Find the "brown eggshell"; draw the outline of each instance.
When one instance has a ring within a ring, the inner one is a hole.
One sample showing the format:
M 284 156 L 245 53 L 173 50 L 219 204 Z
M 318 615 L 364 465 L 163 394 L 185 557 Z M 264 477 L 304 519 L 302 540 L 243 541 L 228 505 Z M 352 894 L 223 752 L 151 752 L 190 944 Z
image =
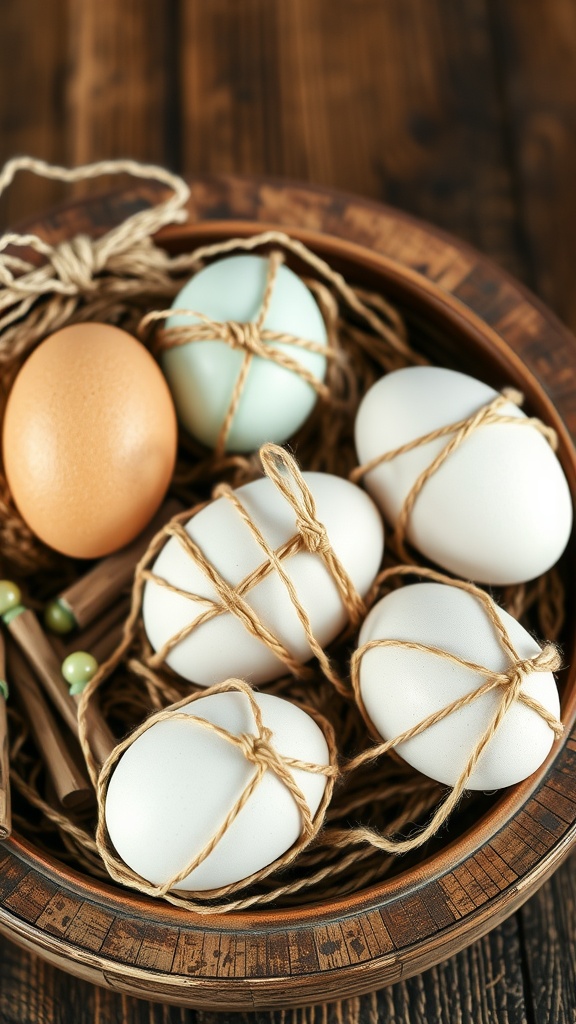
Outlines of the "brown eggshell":
M 117 327 L 97 323 L 70 325 L 47 338 L 30 356 L 16 378 L 7 403 L 3 432 L 3 457 L 8 484 L 19 511 L 33 532 L 46 544 L 67 555 L 82 558 L 102 557 L 124 546 L 142 531 L 158 508 L 169 485 L 175 463 L 177 440 L 176 416 L 169 389 L 156 362 L 142 344 Z

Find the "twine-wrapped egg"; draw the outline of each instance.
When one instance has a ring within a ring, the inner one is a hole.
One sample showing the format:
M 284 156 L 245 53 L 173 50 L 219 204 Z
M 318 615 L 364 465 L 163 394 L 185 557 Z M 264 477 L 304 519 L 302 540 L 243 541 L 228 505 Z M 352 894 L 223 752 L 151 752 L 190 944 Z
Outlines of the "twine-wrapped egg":
M 230 680 L 215 692 L 163 712 L 127 746 L 110 776 L 105 801 L 105 823 L 110 841 L 123 863 L 144 880 L 167 891 L 190 890 L 201 892 L 232 885 L 258 873 L 294 848 L 301 849 L 320 828 L 335 771 L 325 733 L 307 712 L 292 703 L 271 695 L 250 693 L 247 686 Z M 113 876 L 130 884 L 132 880 L 110 850 L 107 857 Z
M 371 609 L 360 631 L 358 652 L 353 660 L 357 698 L 376 735 L 389 742 L 434 717 L 438 718 L 412 737 L 393 745 L 402 758 L 428 777 L 454 787 L 484 736 L 485 744 L 464 789 L 491 790 L 507 787 L 531 775 L 547 757 L 557 732 L 561 732 L 559 699 L 553 673 L 560 660 L 554 647 L 542 649 L 520 623 L 476 588 L 426 581 L 402 587 L 387 594 Z M 456 701 L 462 705 L 449 710 Z
M 294 434 L 311 413 L 326 373 L 327 332 L 319 306 L 302 280 L 289 268 L 258 255 L 244 254 L 217 260 L 197 273 L 183 288 L 173 302 L 174 313 L 166 321 L 161 364 L 174 397 L 179 419 L 191 434 L 210 448 L 219 446 L 228 451 L 250 452 L 266 441 L 281 443 Z M 172 348 L 170 338 L 176 337 L 177 343 Z
M 182 677 L 206 687 L 230 676 L 240 676 L 253 683 L 264 683 L 290 671 L 298 675 L 300 667 L 316 655 L 327 672 L 330 668 L 323 650 L 351 620 L 358 624 L 364 613 L 363 599 L 370 589 L 382 560 L 384 537 L 382 521 L 372 500 L 359 488 L 341 478 L 312 471 L 300 474 L 293 459 L 282 449 L 269 444 L 260 451 L 268 476 L 233 491 L 223 488 L 222 495 L 196 513 L 185 525 L 171 526 L 167 532 L 172 534 L 146 575 L 142 608 L 145 631 L 156 654 L 153 663 L 165 662 Z
M 524 582 L 545 572 L 558 560 L 568 541 L 572 524 L 572 509 L 569 486 L 550 443 L 551 435 L 538 421 L 528 419 L 515 403 L 486 385 L 462 373 L 437 367 L 421 366 L 397 370 L 378 380 L 364 397 L 357 414 L 355 430 L 357 452 L 365 484 L 386 517 L 422 553 L 437 564 L 466 579 L 501 585 Z M 423 443 L 419 440 L 436 431 L 440 435 Z

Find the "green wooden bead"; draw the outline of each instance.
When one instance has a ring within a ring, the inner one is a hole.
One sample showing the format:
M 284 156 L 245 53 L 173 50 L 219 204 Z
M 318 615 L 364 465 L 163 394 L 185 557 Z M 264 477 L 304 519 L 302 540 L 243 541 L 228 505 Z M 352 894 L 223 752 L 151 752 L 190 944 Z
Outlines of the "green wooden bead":
M 64 635 L 72 631 L 77 625 L 75 618 L 72 612 L 64 602 L 59 599 L 55 599 L 47 605 L 44 614 L 44 620 L 46 627 L 56 634 Z
M 8 612 L 16 607 L 21 605 L 22 595 L 19 587 L 13 582 L 9 580 L 0 580 L 0 616 L 4 616 Z
M 86 685 L 94 676 L 98 668 L 98 662 L 90 653 L 82 651 L 76 651 L 67 656 L 64 660 L 61 667 L 62 675 L 69 685 L 71 694 L 76 694 L 81 693 Z
M 8 685 L 4 679 L 0 679 L 0 694 L 6 702 L 9 697 L 9 689 Z

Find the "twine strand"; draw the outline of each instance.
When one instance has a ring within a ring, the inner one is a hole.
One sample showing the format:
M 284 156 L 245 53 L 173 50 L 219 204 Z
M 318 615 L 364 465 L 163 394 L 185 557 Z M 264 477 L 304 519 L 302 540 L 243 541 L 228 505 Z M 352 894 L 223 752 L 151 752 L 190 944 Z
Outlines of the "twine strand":
M 511 663 L 506 671 L 498 672 L 455 655 L 441 648 L 417 642 L 389 638 L 369 641 L 355 651 L 351 660 L 351 681 L 356 701 L 366 722 L 373 728 L 362 698 L 360 683 L 360 667 L 365 654 L 374 649 L 392 647 L 429 654 L 486 677 L 485 683 L 430 715 L 393 738 L 364 751 L 348 761 L 343 770 L 347 774 L 393 750 L 497 688 L 502 692 L 494 713 L 473 748 L 455 784 L 424 827 L 408 839 L 392 839 L 364 826 L 352 830 L 348 835 L 348 842 L 368 843 L 389 854 L 403 854 L 419 848 L 442 828 L 459 802 L 480 759 L 494 737 L 510 708 L 517 702 L 523 703 L 543 719 L 558 739 L 563 733 L 563 724 L 539 702 L 521 691 L 526 676 L 539 672 L 556 672 L 561 666 L 561 657 L 556 645 L 549 643 L 531 658 L 520 658 L 493 600 L 485 591 L 468 582 L 455 580 L 433 569 L 400 565 L 391 567 L 380 574 L 378 581 L 381 585 L 393 576 L 415 575 L 439 583 L 457 587 L 477 599 L 484 609 L 502 648 Z
M 410 557 L 406 546 L 406 542 L 411 516 L 418 497 L 428 481 L 451 455 L 474 433 L 482 427 L 497 424 L 519 425 L 536 429 L 548 442 L 553 450 L 557 450 L 558 440 L 556 431 L 535 417 L 505 415 L 499 410 L 509 402 L 520 407 L 525 399 L 522 393 L 512 388 L 505 388 L 500 394 L 468 417 L 429 432 L 391 451 L 380 454 L 352 471 L 349 478 L 356 484 L 376 468 L 429 443 L 447 437 L 448 441 L 431 463 L 420 473 L 405 498 L 397 518 L 392 541 L 401 561 L 409 561 Z

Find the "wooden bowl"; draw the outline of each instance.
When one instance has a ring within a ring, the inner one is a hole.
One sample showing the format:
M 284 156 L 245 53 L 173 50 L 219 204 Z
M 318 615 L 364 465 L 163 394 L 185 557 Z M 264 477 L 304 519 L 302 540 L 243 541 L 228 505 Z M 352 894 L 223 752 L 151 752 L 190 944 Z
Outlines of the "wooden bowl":
M 210 1009 L 251 1010 L 298 1006 L 360 994 L 419 972 L 463 948 L 513 912 L 557 867 L 576 840 L 576 633 L 571 627 L 566 638 L 563 713 L 567 733 L 535 776 L 508 791 L 465 833 L 420 863 L 363 892 L 300 909 L 200 917 L 87 878 L 53 860 L 16 835 L 0 847 L 0 931 L 64 969 L 98 984 L 146 998 Z M 435 353 L 438 361 L 470 370 L 496 386 L 513 383 L 526 393 L 529 409 L 555 427 L 560 437 L 560 457 L 576 499 L 576 457 L 569 431 L 576 432 L 576 340 L 518 284 L 469 248 L 398 212 L 362 200 L 303 187 L 222 179 L 192 183 L 191 223 L 164 231 L 161 240 L 172 253 L 234 235 L 251 235 L 273 224 L 291 232 L 358 284 L 380 290 L 401 306 L 422 343 Z M 143 185 L 131 191 L 66 208 L 35 226 L 53 241 L 84 230 L 97 234 L 158 195 Z M 573 573 L 569 573 L 569 603 L 574 604 Z M 575 563 L 572 546 L 564 558 L 569 568 Z

